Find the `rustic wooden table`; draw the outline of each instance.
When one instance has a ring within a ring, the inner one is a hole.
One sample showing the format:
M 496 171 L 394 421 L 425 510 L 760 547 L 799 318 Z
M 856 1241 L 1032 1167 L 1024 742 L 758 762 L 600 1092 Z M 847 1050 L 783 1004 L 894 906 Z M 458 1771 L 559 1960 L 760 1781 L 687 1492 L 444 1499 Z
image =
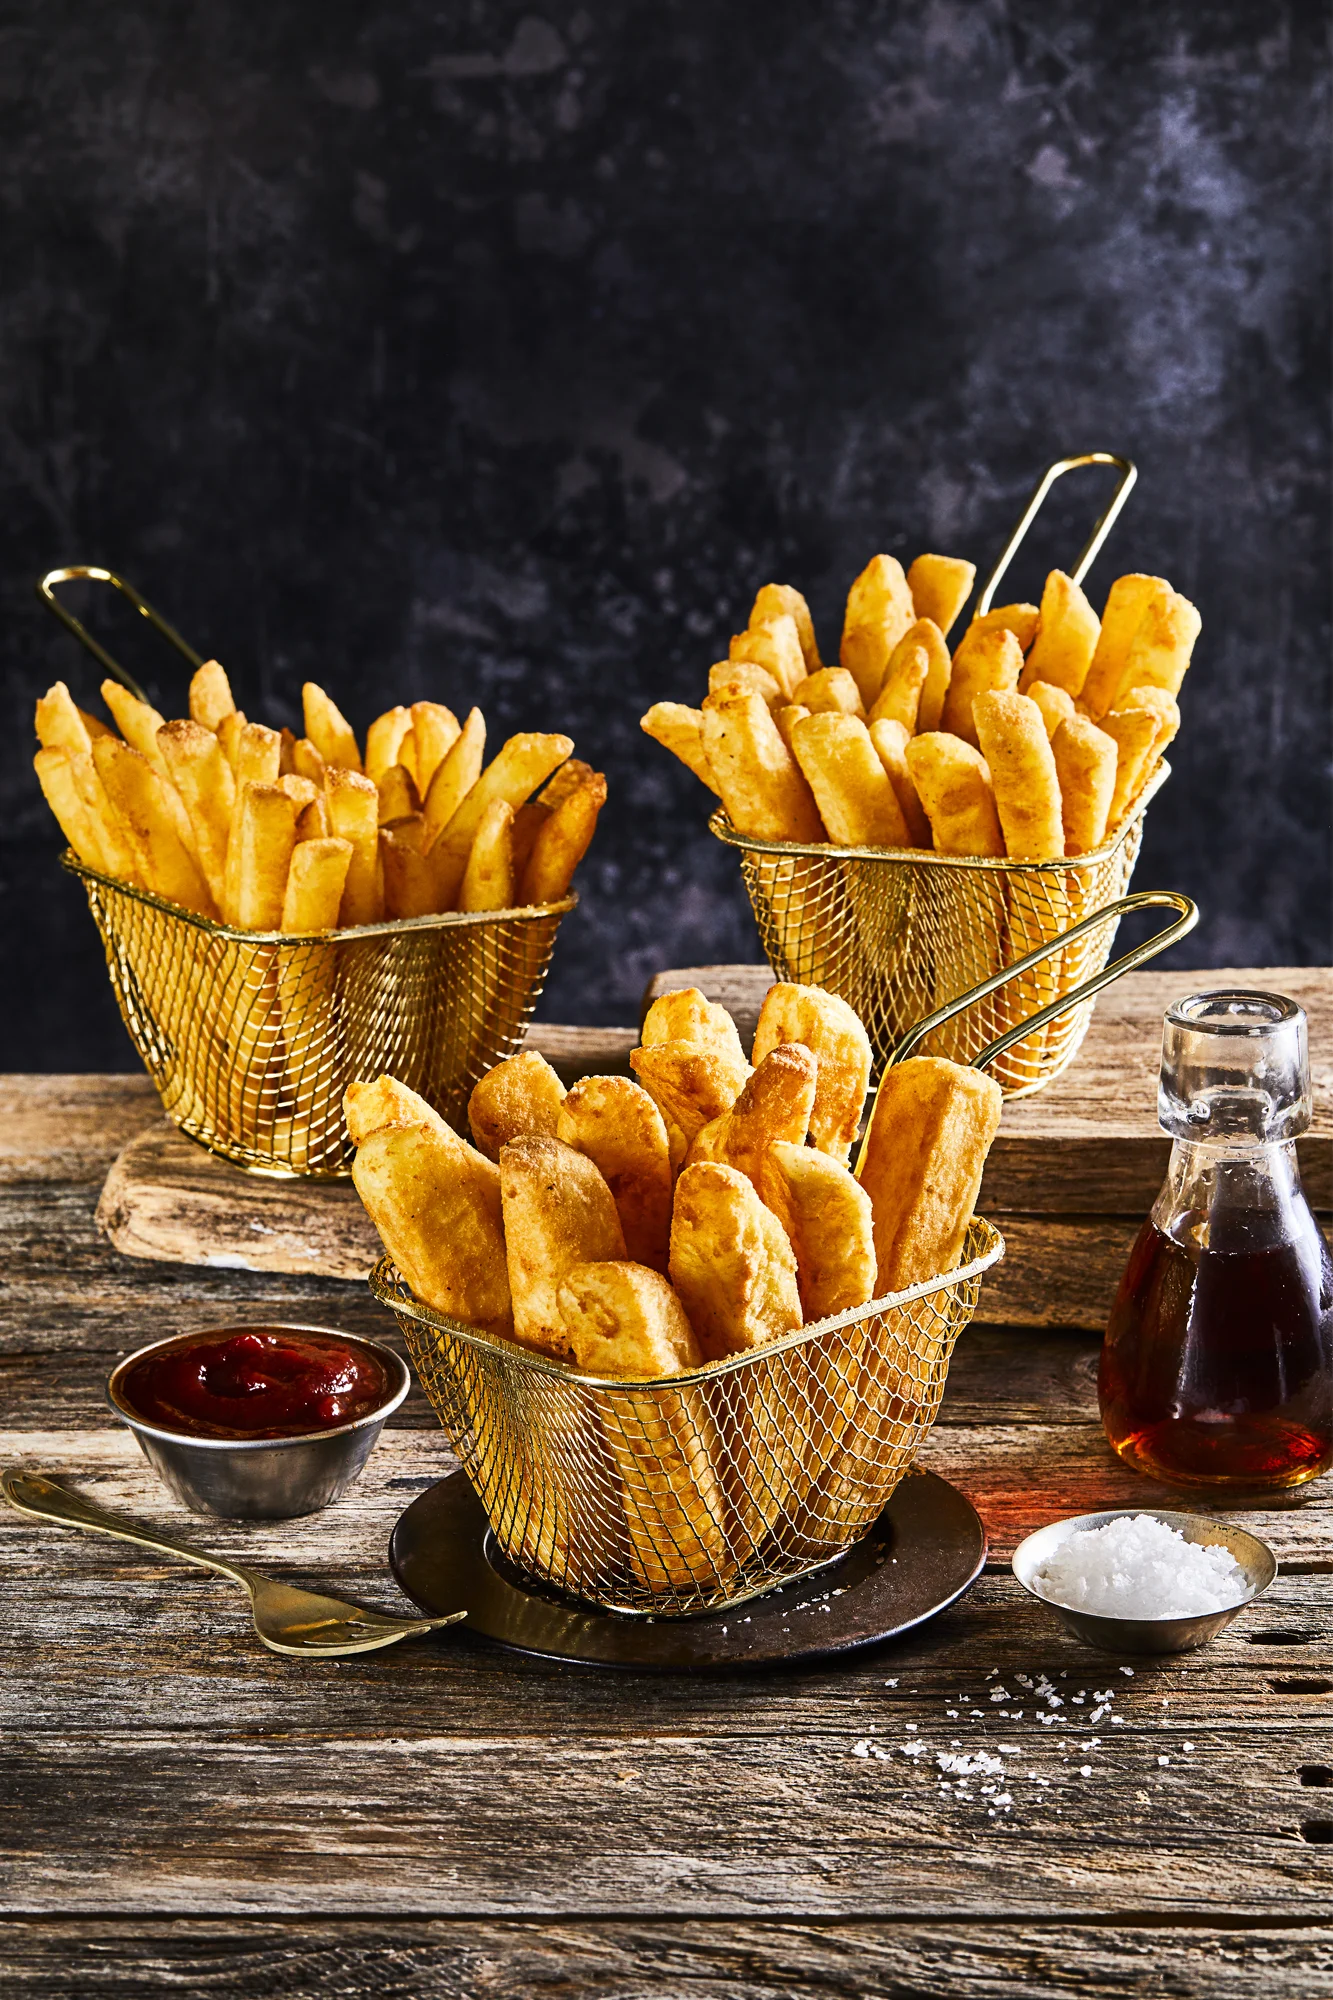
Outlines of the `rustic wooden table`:
M 991 1532 L 991 1562 L 970 1595 L 914 1638 L 825 1668 L 731 1679 L 620 1677 L 527 1661 L 457 1633 L 346 1663 L 288 1663 L 258 1646 L 239 1596 L 225 1583 L 0 1510 L 4 1882 L 0 1990 L 32 1996 L 155 1993 L 401 1995 L 788 1995 L 1333 1994 L 1333 1489 L 1324 1481 L 1302 1505 L 1243 1517 L 1278 1548 L 1284 1570 L 1265 1602 L 1199 1655 L 1123 1665 L 1082 1648 L 1021 1593 L 1007 1572 L 1007 1555 L 1026 1530 L 1061 1513 L 1162 1498 L 1113 1459 L 1096 1422 L 1094 1334 L 975 1325 L 962 1341 L 925 1461 L 972 1496 Z M 164 1332 L 271 1314 L 396 1336 L 359 1284 L 137 1261 L 110 1249 L 92 1220 L 110 1160 L 157 1112 L 143 1078 L 91 1077 L 0 1081 L 4 1424 L 0 1462 L 46 1469 L 97 1499 L 284 1574 L 395 1606 L 385 1547 L 397 1513 L 454 1462 L 425 1402 L 406 1404 L 351 1494 L 322 1518 L 267 1526 L 203 1522 L 172 1503 L 101 1401 L 116 1356 Z M 961 1776 L 938 1763 L 950 1751 L 978 1761 Z

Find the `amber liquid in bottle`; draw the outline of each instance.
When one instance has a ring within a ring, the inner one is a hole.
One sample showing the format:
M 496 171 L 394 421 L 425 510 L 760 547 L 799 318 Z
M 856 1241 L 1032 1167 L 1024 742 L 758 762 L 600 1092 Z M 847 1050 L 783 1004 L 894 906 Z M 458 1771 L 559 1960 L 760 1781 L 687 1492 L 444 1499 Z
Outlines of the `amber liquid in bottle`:
M 1296 1182 L 1254 1207 L 1224 1196 L 1204 1209 L 1186 1207 L 1148 1220 L 1139 1234 L 1112 1310 L 1102 1353 L 1099 1392 L 1104 1425 L 1113 1447 L 1137 1469 L 1174 1483 L 1262 1491 L 1296 1486 L 1319 1475 L 1333 1463 L 1333 1269 L 1326 1244 Z

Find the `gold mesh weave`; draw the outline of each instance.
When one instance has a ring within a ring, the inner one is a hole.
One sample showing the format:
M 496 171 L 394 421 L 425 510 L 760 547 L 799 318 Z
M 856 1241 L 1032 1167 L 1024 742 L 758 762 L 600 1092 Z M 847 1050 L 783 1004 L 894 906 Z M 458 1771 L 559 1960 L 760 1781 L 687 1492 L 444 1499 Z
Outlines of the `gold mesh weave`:
M 354 1152 L 343 1120 L 342 1097 L 349 1083 L 389 1072 L 461 1127 L 472 1087 L 487 1069 L 518 1049 L 544 981 L 559 922 L 577 898 L 527 910 L 419 918 L 300 938 L 230 929 L 88 869 L 67 851 L 63 864 L 84 883 L 123 1020 L 173 1122 L 214 1153 L 253 1171 L 320 1178 L 347 1178 Z
M 936 1416 L 955 1340 L 975 1311 L 982 1273 L 1003 1254 L 1003 1240 L 989 1221 L 972 1220 L 959 1269 L 691 1374 L 644 1383 L 597 1380 L 437 1314 L 418 1300 L 387 1257 L 371 1273 L 371 1291 L 395 1313 L 419 1377 L 482 1502 L 499 1549 L 523 1571 L 575 1597 L 619 1611 L 685 1616 L 731 1605 L 834 1560 L 871 1526 L 910 1467 Z
M 1147 803 L 1170 771 L 1163 763 L 1133 815 L 1106 846 L 1090 856 L 1050 864 L 942 857 L 926 850 L 880 850 L 757 841 L 737 834 L 720 808 L 708 822 L 716 837 L 737 849 L 764 952 L 777 979 L 824 987 L 847 1001 L 862 1019 L 871 1040 L 877 1079 L 901 1038 L 924 1017 L 1125 894 L 1138 855 Z M 918 1052 L 966 1063 L 1008 1028 L 1061 996 L 1107 964 L 1118 923 L 1109 921 L 960 1013 L 930 1036 Z M 1039 1090 L 1070 1065 L 1086 1033 L 1096 1000 L 1088 1000 L 1006 1051 L 989 1069 L 1007 1097 Z

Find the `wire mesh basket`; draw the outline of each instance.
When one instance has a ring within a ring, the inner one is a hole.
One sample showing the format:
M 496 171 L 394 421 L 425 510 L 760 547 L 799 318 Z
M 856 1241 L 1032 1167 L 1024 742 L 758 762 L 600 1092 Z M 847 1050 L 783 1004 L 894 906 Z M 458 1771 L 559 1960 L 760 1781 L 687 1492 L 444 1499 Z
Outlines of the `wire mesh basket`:
M 526 909 L 421 917 L 302 937 L 231 929 L 89 868 L 67 851 L 63 864 L 83 882 L 102 940 L 120 1014 L 171 1118 L 181 1130 L 216 1154 L 254 1172 L 346 1179 L 353 1155 L 341 1104 L 349 1083 L 388 1072 L 423 1096 L 451 1123 L 462 1126 L 471 1089 L 488 1068 L 517 1051 L 542 988 L 560 920 L 578 898 Z
M 973 1219 L 959 1269 L 694 1372 L 654 1381 L 615 1382 L 594 1378 L 437 1314 L 418 1300 L 387 1257 L 370 1274 L 372 1293 L 395 1312 L 420 1380 L 486 1510 L 498 1548 L 521 1570 L 574 1597 L 619 1611 L 684 1616 L 727 1607 L 835 1560 L 872 1525 L 910 1467 L 935 1418 L 955 1341 L 975 1310 L 982 1275 L 1003 1253 L 1003 1240 L 989 1221 Z
M 923 849 L 881 850 L 818 844 L 763 842 L 737 834 L 721 809 L 708 822 L 715 837 L 740 851 L 742 873 L 766 957 L 777 979 L 823 987 L 849 1002 L 867 1027 L 878 1075 L 905 1033 L 920 1020 L 1124 897 L 1140 850 L 1146 805 L 1170 772 L 1163 762 L 1134 812 L 1109 843 L 1091 855 L 1051 863 L 945 857 Z M 980 998 L 931 1033 L 920 1051 L 967 1063 L 1011 1025 L 1073 990 L 1106 964 L 1114 941 L 1117 919 L 1110 915 L 1060 952 Z M 1070 1065 L 1087 1031 L 1095 1002 L 1090 998 L 1011 1047 L 990 1068 L 1008 1097 L 1039 1090 Z

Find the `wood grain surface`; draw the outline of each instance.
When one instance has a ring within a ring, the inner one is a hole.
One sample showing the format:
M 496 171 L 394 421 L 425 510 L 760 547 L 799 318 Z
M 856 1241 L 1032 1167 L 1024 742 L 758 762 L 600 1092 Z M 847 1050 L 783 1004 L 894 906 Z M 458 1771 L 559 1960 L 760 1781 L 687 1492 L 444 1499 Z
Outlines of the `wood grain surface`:
M 0 1991 L 46 1994 L 649 1995 L 748 2000 L 789 1993 L 871 1995 L 1333 1994 L 1333 1511 L 1324 1481 L 1302 1503 L 1240 1515 L 1280 1551 L 1284 1569 L 1267 1597 L 1204 1651 L 1164 1661 L 1120 1661 L 1086 1650 L 1015 1585 L 1004 1563 L 1015 1540 L 1038 1522 L 1096 1505 L 1151 1504 L 1166 1497 L 1112 1457 L 1096 1423 L 1095 1338 L 977 1324 L 960 1341 L 941 1415 L 922 1460 L 969 1492 L 991 1531 L 991 1562 L 971 1594 L 908 1641 L 817 1670 L 685 1680 L 582 1672 L 507 1654 L 461 1632 L 359 1660 L 294 1664 L 262 1651 L 232 1585 L 123 1547 L 0 1513 L 0 1916 Z M 289 1577 L 389 1607 L 401 1601 L 384 1562 L 388 1533 L 401 1508 L 455 1462 L 427 1404 L 414 1393 L 345 1500 L 304 1522 L 236 1524 L 191 1517 L 166 1494 L 101 1399 L 114 1358 L 166 1330 L 280 1316 L 397 1336 L 362 1288 L 324 1276 L 176 1265 L 121 1256 L 96 1229 L 97 1175 L 55 1180 L 39 1170 L 0 1190 L 2 1461 L 47 1469 L 94 1497 Z M 996 1763 L 961 1778 L 938 1761 L 959 1754 Z

